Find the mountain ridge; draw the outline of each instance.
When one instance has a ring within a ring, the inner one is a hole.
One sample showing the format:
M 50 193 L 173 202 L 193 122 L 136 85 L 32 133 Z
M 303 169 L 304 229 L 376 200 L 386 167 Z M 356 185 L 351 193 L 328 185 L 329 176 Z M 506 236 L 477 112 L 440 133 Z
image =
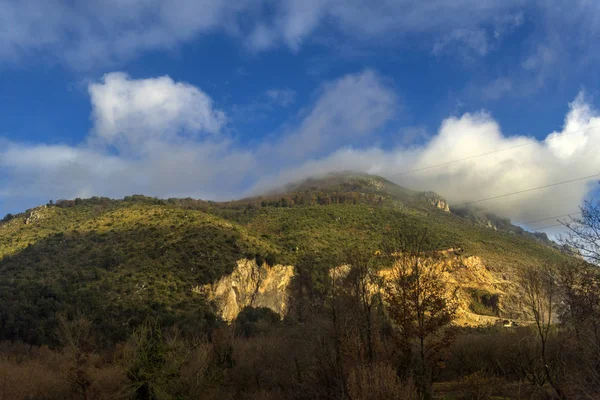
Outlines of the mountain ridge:
M 374 251 L 398 230 L 428 229 L 433 243 L 438 250 L 461 248 L 461 257 L 479 256 L 485 269 L 502 282 L 510 282 L 516 268 L 566 260 L 568 256 L 527 236 L 486 228 L 437 206 L 441 198 L 405 189 L 379 177 L 363 175 L 342 178 L 338 177 L 298 185 L 294 191 L 221 203 L 191 199 L 159 199 L 136 195 L 117 200 L 102 198 L 63 200 L 19 214 L 0 224 L 0 300 L 5 306 L 0 312 L 0 339 L 18 339 L 39 344 L 52 343 L 58 315 L 62 313 L 89 315 L 97 324 L 99 333 L 114 342 L 124 338 L 149 315 L 157 316 L 167 323 L 183 325 L 200 332 L 219 319 L 207 295 L 192 289 L 215 283 L 232 274 L 241 260 L 255 260 L 257 265 L 304 265 L 315 279 L 341 264 L 345 248 L 351 247 Z M 306 264 L 307 256 L 314 255 L 321 261 Z

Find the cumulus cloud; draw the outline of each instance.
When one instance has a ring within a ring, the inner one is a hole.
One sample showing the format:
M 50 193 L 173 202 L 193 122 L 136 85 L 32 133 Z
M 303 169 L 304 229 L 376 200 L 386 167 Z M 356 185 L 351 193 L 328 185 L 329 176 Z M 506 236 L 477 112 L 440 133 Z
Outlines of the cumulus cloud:
M 133 80 L 123 73 L 111 73 L 104 76 L 100 82 L 92 83 L 89 88 L 95 126 L 94 131 L 94 138 L 111 145 L 139 148 L 156 140 L 171 141 L 185 134 L 193 135 L 203 133 L 217 133 L 224 124 L 226 119 L 223 111 L 214 109 L 212 99 L 198 88 L 185 83 L 177 83 L 167 76 L 149 79 Z
M 87 140 L 79 146 L 53 145 L 28 145 L 5 142 L 0 152 L 0 169 L 7 177 L 0 185 L 4 198 L 52 196 L 67 198 L 99 195 L 120 197 L 133 192 L 164 196 L 192 195 L 206 197 L 224 198 L 229 195 L 229 190 L 244 178 L 246 171 L 252 170 L 255 160 L 249 152 L 236 148 L 227 136 L 218 132 L 227 121 L 224 112 L 214 108 L 211 98 L 197 87 L 165 77 L 134 80 L 121 73 L 112 73 L 89 85 L 94 125 Z
M 78 146 L 4 143 L 0 147 L 0 201 L 33 197 L 37 199 L 100 195 L 119 197 L 135 193 L 159 196 L 196 197 L 221 200 L 253 194 L 313 175 L 344 170 L 362 171 L 384 176 L 401 185 L 418 190 L 436 190 L 454 205 L 600 173 L 600 155 L 595 144 L 600 143 L 600 116 L 581 92 L 570 105 L 562 129 L 548 134 L 543 141 L 535 141 L 531 135 L 507 135 L 490 114 L 481 111 L 443 120 L 437 133 L 407 146 L 400 136 L 396 147 L 375 147 L 378 132 L 399 115 L 401 109 L 396 92 L 375 71 L 367 70 L 360 73 L 344 76 L 323 86 L 310 106 L 278 132 L 252 148 L 244 148 L 220 129 L 228 121 L 223 112 L 215 109 L 209 96 L 198 88 L 163 77 L 137 80 L 121 74 L 110 74 L 89 86 L 95 124 L 89 139 Z M 596 178 L 482 202 L 476 204 L 517 221 L 527 221 L 574 212 L 595 186 Z M 427 167 L 454 160 L 464 160 L 432 168 Z M 103 140 L 111 146 L 99 146 L 97 140 Z M 421 170 L 403 175 L 399 172 Z M 482 157 L 472 157 L 483 153 L 491 153 Z
M 435 190 L 457 207 L 469 202 L 600 173 L 600 154 L 593 143 L 600 143 L 600 118 L 585 100 L 584 94 L 579 94 L 569 107 L 562 130 L 548 134 L 543 141 L 537 141 L 529 136 L 511 136 L 504 134 L 492 116 L 484 112 L 470 113 L 444 120 L 437 134 L 425 144 L 419 147 L 384 149 L 378 147 L 360 148 L 342 148 L 325 157 L 308 161 L 296 168 L 283 171 L 278 175 L 262 179 L 257 185 L 257 192 L 279 186 L 286 182 L 303 179 L 309 176 L 344 170 L 356 170 L 381 175 L 403 186 L 418 190 Z M 477 203 L 476 205 L 517 221 L 524 222 L 577 211 L 583 200 L 595 189 L 598 177 L 549 188 Z M 512 149 L 474 158 L 470 157 L 507 148 Z M 466 160 L 431 168 L 427 167 L 466 158 Z M 398 175 L 398 173 L 415 170 L 421 171 Z

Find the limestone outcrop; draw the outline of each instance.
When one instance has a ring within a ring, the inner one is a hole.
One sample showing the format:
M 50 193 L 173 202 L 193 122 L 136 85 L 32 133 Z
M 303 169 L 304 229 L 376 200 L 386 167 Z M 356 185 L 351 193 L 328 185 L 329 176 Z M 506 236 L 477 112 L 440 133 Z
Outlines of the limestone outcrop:
M 242 259 L 237 262 L 237 266 L 232 274 L 222 278 L 214 284 L 205 286 L 203 290 L 207 292 L 209 300 L 213 302 L 219 315 L 226 321 L 233 321 L 245 306 L 251 306 L 256 308 L 263 307 L 269 308 L 283 317 L 287 311 L 289 303 L 289 287 L 294 274 L 294 267 L 281 265 L 270 266 L 266 264 L 258 266 L 255 260 Z
M 436 193 L 434 192 L 425 192 L 423 195 L 423 200 L 435 207 L 440 209 L 446 212 L 450 212 L 449 204 L 447 203 L 448 202 Z
M 518 292 L 514 284 L 497 274 L 491 272 L 480 257 L 472 256 L 464 257 L 459 249 L 449 249 L 438 253 L 439 259 L 444 271 L 444 278 L 450 287 L 459 287 L 458 300 L 459 304 L 458 317 L 455 322 L 459 325 L 480 325 L 493 324 L 499 316 L 517 318 L 510 304 L 510 293 Z M 284 317 L 289 309 L 290 301 L 290 287 L 294 274 L 294 267 L 281 265 L 270 266 L 266 264 L 259 266 L 255 260 L 242 259 L 238 261 L 233 273 L 210 285 L 195 289 L 204 293 L 213 304 L 217 313 L 226 321 L 233 321 L 242 309 L 247 306 L 268 308 Z M 474 292 L 485 293 L 495 300 L 494 308 L 498 315 L 483 315 L 473 312 L 472 305 L 476 300 L 472 297 Z M 344 265 L 332 269 L 332 274 L 338 277 L 345 276 L 349 270 L 348 266 Z M 384 280 L 389 278 L 392 274 L 390 269 L 380 270 L 380 275 Z

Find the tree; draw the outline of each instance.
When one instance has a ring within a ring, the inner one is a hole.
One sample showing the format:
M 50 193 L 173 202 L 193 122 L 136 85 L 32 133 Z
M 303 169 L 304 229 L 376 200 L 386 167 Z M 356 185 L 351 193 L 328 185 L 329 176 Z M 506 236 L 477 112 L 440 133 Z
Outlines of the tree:
M 600 350 L 600 271 L 595 267 L 584 262 L 572 262 L 560 266 L 559 273 L 560 285 L 562 289 L 563 300 L 565 307 L 561 316 L 562 322 L 572 326 L 578 340 L 594 343 L 594 347 Z
M 560 222 L 569 230 L 566 234 L 560 237 L 560 241 L 568 248 L 573 249 L 590 262 L 600 265 L 600 200 L 595 203 L 590 201 L 586 201 L 583 207 L 580 207 L 581 213 L 581 218 L 572 218 L 568 221 Z
M 385 292 L 389 315 L 396 327 L 400 346 L 405 352 L 405 368 L 412 366 L 420 396 L 427 400 L 432 398 L 433 365 L 443 348 L 447 347 L 451 334 L 447 327 L 455 318 L 457 307 L 456 296 L 457 288 L 451 288 L 446 284 L 443 276 L 444 266 L 437 257 L 426 229 L 412 233 L 399 235 L 398 245 L 390 248 L 387 252 L 393 263 L 391 278 L 385 288 Z M 416 363 L 411 362 L 415 345 L 417 350 Z
M 58 322 L 59 323 L 58 336 L 59 342 L 64 346 L 63 351 L 71 360 L 71 364 L 68 369 L 64 371 L 67 375 L 67 380 L 71 383 L 72 387 L 75 391 L 80 392 L 83 399 L 86 400 L 89 398 L 89 392 L 92 382 L 89 372 L 89 359 L 96 349 L 95 339 L 93 335 L 93 326 L 88 320 L 81 316 L 77 316 L 71 320 L 67 319 L 65 315 L 58 315 Z
M 576 361 L 570 371 L 571 375 L 579 376 L 572 384 L 597 396 L 600 389 L 600 274 L 597 267 L 583 261 L 567 263 L 559 267 L 559 275 L 562 298 L 564 308 L 561 313 L 560 318 L 567 336 L 575 339 L 575 343 L 569 351 L 571 355 L 576 357 Z
M 347 278 L 350 284 L 350 294 L 356 307 L 360 314 L 361 320 L 359 326 L 362 341 L 366 343 L 368 362 L 374 362 L 373 323 L 373 307 L 379 303 L 379 289 L 381 286 L 381 280 L 377 273 L 376 262 L 376 258 L 371 252 L 355 248 L 351 248 L 346 251 L 346 262 L 350 268 Z
M 169 383 L 179 377 L 179 369 L 187 357 L 187 352 L 177 335 L 168 336 L 164 334 L 159 322 L 149 317 L 134 333 L 131 339 L 129 357 L 129 364 L 127 368 L 127 375 L 131 383 L 130 390 L 133 397 L 139 400 L 167 400 L 173 398 L 168 389 Z
M 344 294 L 343 289 L 343 282 L 345 275 L 344 271 L 335 266 L 330 272 L 330 278 L 328 286 L 328 294 L 326 300 L 326 306 L 329 311 L 329 316 L 333 327 L 334 363 L 335 389 L 341 390 L 340 397 L 345 398 L 347 393 L 347 383 L 342 346 L 342 339 L 345 335 L 347 329 L 347 325 L 343 313 L 343 298 Z
M 555 391 L 559 398 L 564 399 L 565 395 L 558 385 L 549 364 L 547 353 L 553 319 L 556 314 L 558 305 L 560 301 L 559 296 L 558 286 L 555 281 L 553 268 L 547 266 L 540 266 L 542 267 L 522 269 L 518 275 L 518 280 L 524 292 L 523 300 L 527 308 L 533 316 L 536 331 L 539 342 L 540 357 L 547 380 Z
M 14 215 L 10 213 L 9 213 L 7 214 L 6 214 L 4 218 L 0 221 L 3 222 L 8 222 L 12 220 L 13 218 L 14 220 Z

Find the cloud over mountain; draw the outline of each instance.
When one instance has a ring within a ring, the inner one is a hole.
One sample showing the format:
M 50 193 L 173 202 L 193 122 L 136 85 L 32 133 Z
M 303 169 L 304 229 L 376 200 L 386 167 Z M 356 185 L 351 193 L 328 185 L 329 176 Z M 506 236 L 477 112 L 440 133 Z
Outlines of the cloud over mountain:
M 385 83 L 385 79 L 370 69 L 360 73 L 347 75 L 323 85 L 311 106 L 279 132 L 248 149 L 226 133 L 227 112 L 215 109 L 210 96 L 199 88 L 166 77 L 134 79 L 120 73 L 112 73 L 89 85 L 94 125 L 87 140 L 77 146 L 17 143 L 5 141 L 0 152 L 0 166 L 6 177 L 0 185 L 0 196 L 4 199 L 48 196 L 54 198 L 99 195 L 118 197 L 136 193 L 160 196 L 190 196 L 223 200 L 253 193 L 312 175 L 343 170 L 356 170 L 382 175 L 406 187 L 422 190 L 435 190 L 455 204 L 531 188 L 600 172 L 600 155 L 593 143 L 600 142 L 600 118 L 581 92 L 571 104 L 562 130 L 548 134 L 541 143 L 526 135 L 507 135 L 489 113 L 481 111 L 443 120 L 437 133 L 422 145 L 387 148 L 376 146 L 378 134 L 401 110 L 397 93 Z M 520 221 L 573 212 L 592 189 L 595 181 L 590 180 L 480 203 L 488 209 Z M 403 175 L 396 174 L 455 160 L 476 156 L 483 153 L 491 154 Z

